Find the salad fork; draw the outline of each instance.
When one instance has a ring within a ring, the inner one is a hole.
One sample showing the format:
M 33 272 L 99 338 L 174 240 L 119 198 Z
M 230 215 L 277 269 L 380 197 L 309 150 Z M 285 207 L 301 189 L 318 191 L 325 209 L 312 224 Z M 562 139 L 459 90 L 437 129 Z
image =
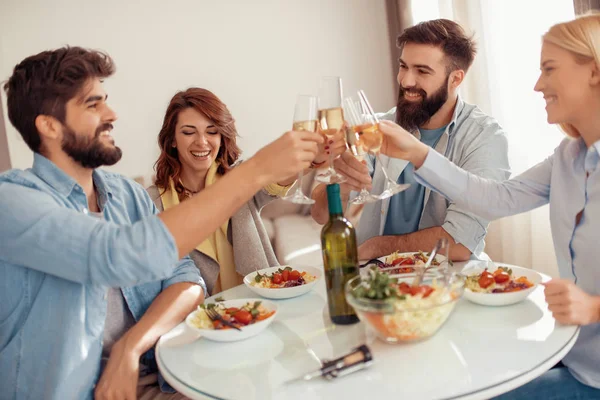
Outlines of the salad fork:
M 211 320 L 211 321 L 215 321 L 216 320 L 220 321 L 225 325 L 235 329 L 239 331 L 241 331 L 241 329 L 229 321 L 225 320 L 216 310 L 207 308 L 206 307 L 205 312 Z
M 412 283 L 412 286 L 419 286 L 421 283 L 426 272 L 431 266 L 432 262 L 440 250 L 445 248 L 447 250 L 447 254 L 449 257 L 449 241 L 445 238 L 440 238 L 437 242 L 430 254 L 429 258 L 423 268 L 418 271 Z
M 366 267 L 370 265 L 375 265 L 381 269 L 385 268 L 388 265 L 378 259 L 372 259 L 368 261 L 358 267 L 362 268 Z

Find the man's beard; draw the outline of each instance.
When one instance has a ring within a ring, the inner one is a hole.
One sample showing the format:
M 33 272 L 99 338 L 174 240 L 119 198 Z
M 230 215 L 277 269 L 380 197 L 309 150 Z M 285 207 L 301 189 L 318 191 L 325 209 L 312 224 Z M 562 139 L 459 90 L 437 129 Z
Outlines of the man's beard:
M 66 125 L 64 127 L 64 133 L 61 145 L 63 151 L 75 161 L 85 168 L 89 168 L 94 169 L 104 165 L 108 166 L 113 165 L 121 159 L 122 151 L 118 146 L 110 147 L 102 143 L 100 139 L 100 133 L 106 130 L 112 129 L 112 124 L 104 124 L 97 128 L 96 132 L 93 138 L 85 137 L 87 136 L 78 135 Z
M 448 98 L 448 90 L 449 74 L 443 85 L 434 93 L 429 97 L 423 89 L 404 89 L 401 85 L 399 89 L 396 112 L 396 123 L 405 129 L 410 132 L 414 132 L 420 127 L 430 120 L 433 115 L 441 108 Z M 422 101 L 412 101 L 406 100 L 404 96 L 405 92 L 420 93 Z

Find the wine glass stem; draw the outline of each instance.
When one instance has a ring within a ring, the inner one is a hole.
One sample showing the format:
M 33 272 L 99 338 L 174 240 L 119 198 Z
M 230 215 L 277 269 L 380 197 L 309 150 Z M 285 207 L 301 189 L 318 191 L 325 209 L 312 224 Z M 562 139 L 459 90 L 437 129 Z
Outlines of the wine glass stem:
M 332 153 L 330 148 L 329 155 L 329 167 L 330 171 L 335 171 L 333 163 L 334 163 L 333 151 Z
M 301 189 L 302 184 L 303 174 L 303 170 L 301 170 L 298 174 L 297 186 L 295 192 L 297 197 L 303 195 L 302 188 Z
M 386 181 L 390 182 L 390 179 L 388 175 L 387 171 L 385 167 L 381 161 L 380 157 L 379 156 L 379 152 L 376 152 L 375 154 L 377 162 L 381 165 L 381 168 L 384 175 L 386 179 Z

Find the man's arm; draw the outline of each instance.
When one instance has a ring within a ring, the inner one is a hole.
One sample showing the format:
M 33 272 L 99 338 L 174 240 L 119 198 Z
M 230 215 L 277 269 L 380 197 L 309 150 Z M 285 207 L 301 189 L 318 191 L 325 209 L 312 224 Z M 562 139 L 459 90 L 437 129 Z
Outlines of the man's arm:
M 461 244 L 457 244 L 453 237 L 442 228 L 438 226 L 425 229 L 403 235 L 377 236 L 369 239 L 359 246 L 358 251 L 359 260 L 367 260 L 387 255 L 396 251 L 407 252 L 425 251 L 430 252 L 440 238 L 444 237 L 449 240 L 450 248 L 450 259 L 454 261 L 468 261 L 471 255 L 471 251 Z
M 301 170 L 309 167 L 317 152 L 317 143 L 323 141 L 322 135 L 311 132 L 289 132 L 268 146 L 262 149 L 253 157 L 230 171 L 214 184 L 203 190 L 192 198 L 180 204 L 161 213 L 159 217 L 173 237 L 180 257 L 187 254 L 219 227 L 260 189 L 272 182 L 281 181 L 296 174 Z
M 161 335 L 166 333 L 179 323 L 200 303 L 204 301 L 204 293 L 200 285 L 189 282 L 178 282 L 167 287 L 157 296 L 141 319 L 120 338 L 114 345 L 106 367 L 95 390 L 95 399 L 111 399 L 116 395 L 128 398 L 135 399 L 139 372 L 139 360 L 141 355 L 153 347 Z
M 177 260 L 185 255 L 214 231 L 261 188 L 269 183 L 286 178 L 309 166 L 317 151 L 317 142 L 323 142 L 322 136 L 316 133 L 304 132 L 289 132 L 261 150 L 252 158 L 227 174 L 214 185 L 207 188 L 193 198 L 156 216 L 152 215 L 131 225 L 120 225 L 91 217 L 79 211 L 65 208 L 49 195 L 17 183 L 0 182 L 0 261 L 29 268 L 80 283 L 93 283 L 110 287 L 123 287 L 161 280 L 170 275 Z
M 135 352 L 138 358 L 147 351 L 154 346 L 158 339 L 176 325 L 183 321 L 186 316 L 196 308 L 196 306 L 204 301 L 204 292 L 200 285 L 190 282 L 179 282 L 169 286 L 165 289 L 156 297 L 142 317 L 120 340 L 124 342 L 125 347 Z
M 470 202 L 473 198 L 488 196 L 491 191 L 486 187 L 473 191 L 466 197 L 467 201 L 459 201 L 459 205 L 455 204 L 453 200 L 462 200 L 462 196 L 469 191 L 469 185 L 466 179 L 462 180 L 457 177 L 459 168 L 438 153 L 419 142 L 411 135 L 393 123 L 383 123 L 382 131 L 386 137 L 386 143 L 382 148 L 389 156 L 404 157 L 415 165 L 415 174 L 418 182 L 434 189 L 450 200 L 443 226 L 437 228 L 443 230 L 461 244 L 454 247 L 459 251 L 456 256 L 451 248 L 451 258 L 458 260 L 467 258 L 467 252 L 480 251 L 478 247 L 485 236 L 489 221 L 465 210 L 477 210 L 478 214 L 486 217 L 487 213 L 481 214 L 472 204 L 477 204 L 482 209 L 489 209 L 496 199 Z M 460 160 L 460 167 L 472 174 L 460 170 L 460 172 L 474 181 L 479 180 L 487 182 L 490 186 L 502 184 L 492 181 L 508 179 L 510 173 L 507 152 L 507 142 L 505 134 L 498 124 L 493 121 L 488 121 L 482 131 L 478 133 L 477 139 L 468 143 L 463 156 Z M 450 196 L 429 183 L 426 178 L 433 175 L 438 178 L 435 174 L 427 174 L 428 165 L 432 163 L 436 159 L 441 165 L 438 170 L 440 186 L 458 195 Z M 454 171 L 454 177 L 448 174 Z M 423 162 L 430 159 L 429 164 Z

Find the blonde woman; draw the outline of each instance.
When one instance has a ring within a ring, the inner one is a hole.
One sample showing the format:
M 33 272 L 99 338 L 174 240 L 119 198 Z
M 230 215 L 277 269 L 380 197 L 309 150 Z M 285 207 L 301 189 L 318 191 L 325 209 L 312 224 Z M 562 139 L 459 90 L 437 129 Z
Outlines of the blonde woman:
M 408 160 L 414 164 L 419 181 L 466 209 L 490 220 L 525 212 L 549 203 L 552 233 L 561 279 L 554 279 L 545 285 L 545 294 L 549 309 L 558 323 L 581 325 L 580 335 L 575 345 L 563 360 L 561 365 L 515 391 L 502 395 L 500 399 L 600 399 L 600 249 L 597 238 L 600 217 L 600 15 L 593 14 L 553 26 L 544 36 L 540 62 L 541 74 L 533 90 L 542 93 L 546 101 L 547 121 L 552 124 L 559 124 L 568 136 L 547 159 L 515 178 L 502 182 L 484 179 L 464 171 L 425 145 L 394 123 L 383 121 L 381 125 L 386 138 L 381 150 L 389 156 Z

